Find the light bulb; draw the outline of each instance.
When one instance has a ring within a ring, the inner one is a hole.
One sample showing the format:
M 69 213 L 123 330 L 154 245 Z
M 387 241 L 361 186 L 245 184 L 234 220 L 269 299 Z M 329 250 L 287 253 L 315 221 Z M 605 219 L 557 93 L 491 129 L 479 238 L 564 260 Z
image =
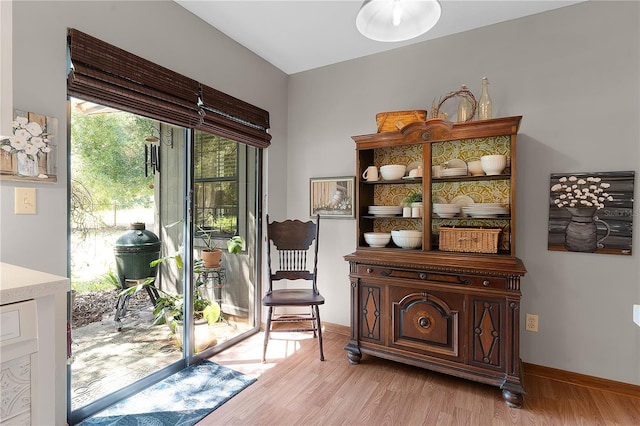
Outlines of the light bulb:
M 441 7 L 437 0 L 365 0 L 356 17 L 356 26 L 363 35 L 373 40 L 385 42 L 394 42 L 407 40 L 422 35 L 434 26 L 440 18 L 441 12 Z
M 402 16 L 403 12 L 400 0 L 394 0 L 393 4 L 392 15 L 392 22 L 395 27 L 399 26 L 402 22 Z

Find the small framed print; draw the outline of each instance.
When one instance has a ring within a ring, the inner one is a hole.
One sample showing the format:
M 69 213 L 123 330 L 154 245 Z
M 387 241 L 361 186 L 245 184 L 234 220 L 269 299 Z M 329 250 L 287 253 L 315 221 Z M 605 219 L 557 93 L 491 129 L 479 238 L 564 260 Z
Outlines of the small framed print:
M 332 177 L 310 178 L 310 216 L 314 217 L 318 215 L 323 218 L 333 218 L 350 219 L 355 218 L 354 201 L 354 196 L 355 176 L 346 176 L 342 177 Z

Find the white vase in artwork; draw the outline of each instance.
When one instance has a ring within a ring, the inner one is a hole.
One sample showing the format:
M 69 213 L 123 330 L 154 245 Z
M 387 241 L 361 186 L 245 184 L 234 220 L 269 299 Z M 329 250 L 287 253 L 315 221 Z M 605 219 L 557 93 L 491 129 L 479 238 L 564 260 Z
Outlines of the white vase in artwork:
M 37 156 L 34 160 L 28 155 L 22 152 L 18 152 L 16 156 L 17 158 L 17 175 L 25 177 L 38 177 L 38 163 Z

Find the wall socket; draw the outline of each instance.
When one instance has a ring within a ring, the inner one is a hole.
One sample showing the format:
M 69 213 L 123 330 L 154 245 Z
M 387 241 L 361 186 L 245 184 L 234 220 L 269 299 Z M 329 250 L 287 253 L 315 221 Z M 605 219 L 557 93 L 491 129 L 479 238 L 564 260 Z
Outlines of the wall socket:
M 525 328 L 527 331 L 538 332 L 538 315 L 531 314 L 527 313 L 526 315 Z

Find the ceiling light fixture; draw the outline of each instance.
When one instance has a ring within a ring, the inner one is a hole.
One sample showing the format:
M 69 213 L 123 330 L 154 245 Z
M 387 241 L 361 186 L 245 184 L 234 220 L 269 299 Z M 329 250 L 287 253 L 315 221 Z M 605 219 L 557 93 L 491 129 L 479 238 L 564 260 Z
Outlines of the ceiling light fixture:
M 437 0 L 365 0 L 356 17 L 356 26 L 362 35 L 370 39 L 383 42 L 395 42 L 408 40 L 419 36 L 430 30 L 438 21 L 441 15 L 441 6 Z

